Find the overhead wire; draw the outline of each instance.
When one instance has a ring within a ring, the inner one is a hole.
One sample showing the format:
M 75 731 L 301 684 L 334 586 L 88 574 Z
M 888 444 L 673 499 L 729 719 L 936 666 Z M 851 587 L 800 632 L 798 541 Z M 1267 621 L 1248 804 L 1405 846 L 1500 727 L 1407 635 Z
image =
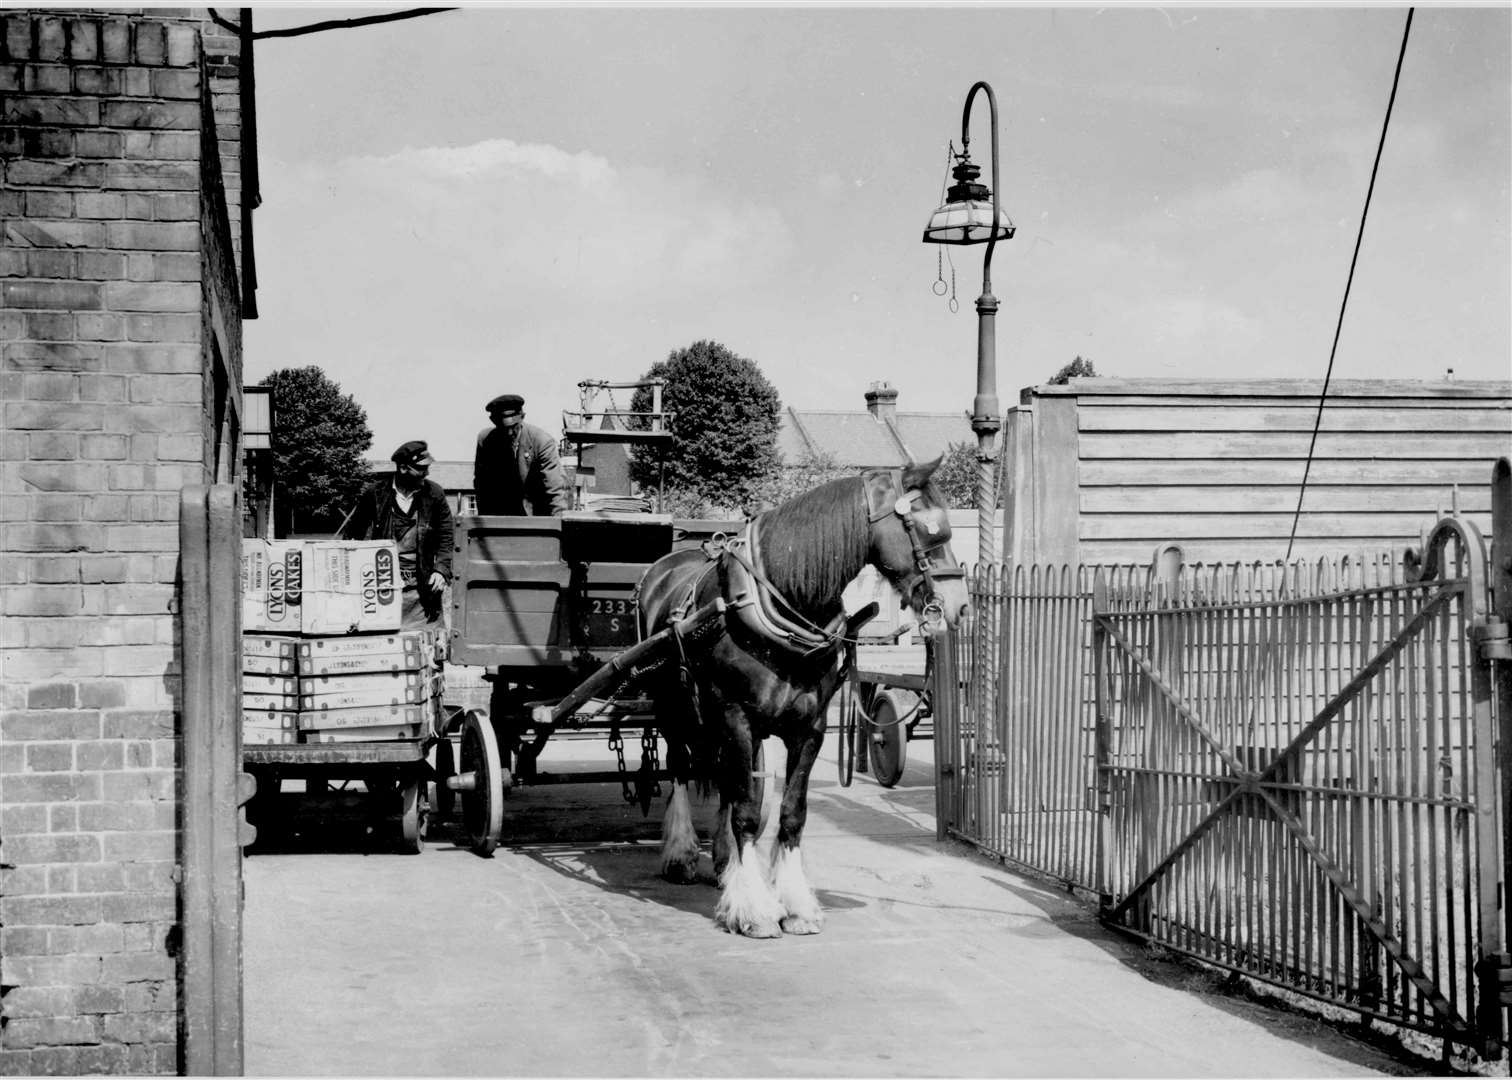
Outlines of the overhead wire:
M 1285 562 L 1290 562 L 1317 441 L 1345 316 L 1375 185 L 1399 84 L 1415 8 L 1409 6 L 1389 98 L 1367 190 L 1345 288 L 1339 311 L 1335 332 L 1315 418 L 1305 467 L 1288 541 Z
M 458 10 L 454 7 L 436 7 L 432 8 L 420 8 L 341 20 L 329 20 L 296 27 L 257 31 L 252 35 L 254 39 L 285 38 L 338 29 L 346 29 L 426 16 L 434 14 Z
M 420 8 L 341 20 L 328 20 L 296 27 L 259 31 L 251 35 L 254 40 L 259 39 L 299 36 L 336 29 L 346 29 L 458 10 L 455 6 L 434 8 Z M 209 8 L 210 18 L 218 25 L 234 33 L 239 32 L 239 26 L 224 18 L 213 8 Z

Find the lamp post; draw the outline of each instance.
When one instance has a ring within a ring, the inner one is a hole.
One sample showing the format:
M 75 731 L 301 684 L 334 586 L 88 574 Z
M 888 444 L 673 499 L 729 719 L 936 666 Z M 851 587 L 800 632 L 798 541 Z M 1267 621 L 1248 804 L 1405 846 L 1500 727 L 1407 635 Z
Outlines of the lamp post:
M 999 206 L 999 163 L 997 106 L 994 92 L 988 83 L 979 80 L 969 89 L 963 110 L 961 132 L 962 148 L 951 171 L 955 182 L 947 191 L 946 201 L 933 213 L 922 237 L 925 243 L 968 245 L 986 243 L 982 293 L 975 303 L 978 316 L 977 381 L 970 426 L 977 436 L 979 470 L 977 497 L 979 517 L 979 560 L 984 567 L 996 563 L 995 516 L 994 437 L 1001 426 L 995 364 L 995 318 L 999 305 L 991 290 L 990 265 L 997 240 L 1013 238 L 1015 227 Z M 991 189 L 977 181 L 981 169 L 970 161 L 969 153 L 971 108 L 978 91 L 984 91 L 989 105 L 991 132 Z

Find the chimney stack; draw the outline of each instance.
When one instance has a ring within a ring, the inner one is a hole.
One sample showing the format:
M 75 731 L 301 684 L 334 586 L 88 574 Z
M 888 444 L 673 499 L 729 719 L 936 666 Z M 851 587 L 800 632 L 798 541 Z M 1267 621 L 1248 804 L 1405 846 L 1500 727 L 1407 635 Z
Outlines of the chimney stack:
M 899 392 L 885 380 L 872 383 L 866 392 L 865 397 L 867 408 L 877 422 L 892 421 L 896 419 L 896 402 Z

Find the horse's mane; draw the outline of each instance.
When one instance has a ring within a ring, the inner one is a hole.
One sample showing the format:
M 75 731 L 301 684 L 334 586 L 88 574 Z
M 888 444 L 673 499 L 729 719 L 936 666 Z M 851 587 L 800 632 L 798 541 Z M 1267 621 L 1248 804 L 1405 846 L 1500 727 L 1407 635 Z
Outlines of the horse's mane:
M 852 476 L 827 482 L 760 515 L 758 522 L 759 554 L 765 574 L 786 601 L 810 618 L 829 617 L 839 606 L 844 588 L 865 566 L 870 545 L 870 524 L 860 476 Z

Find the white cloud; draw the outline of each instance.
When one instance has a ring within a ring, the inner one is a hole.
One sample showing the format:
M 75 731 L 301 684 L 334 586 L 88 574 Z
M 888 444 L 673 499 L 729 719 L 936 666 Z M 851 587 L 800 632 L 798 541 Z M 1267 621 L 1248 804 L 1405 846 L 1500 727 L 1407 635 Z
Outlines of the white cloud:
M 248 372 L 253 381 L 277 367 L 317 363 L 344 384 L 384 387 L 362 394 L 379 449 L 408 437 L 431 437 L 443 458 L 466 457 L 481 411 L 478 401 L 508 389 L 525 394 L 548 431 L 559 427 L 554 410 L 573 405 L 580 378 L 631 378 L 668 352 L 668 328 L 658 322 L 672 309 L 705 310 L 731 296 L 749 295 L 780 279 L 795 244 L 784 217 L 770 207 L 729 201 L 729 190 L 701 180 L 643 168 L 621 168 L 599 155 L 495 138 L 468 146 L 407 148 L 392 154 L 344 158 L 334 162 L 266 162 L 258 226 L 260 305 L 269 321 L 248 326 Z

